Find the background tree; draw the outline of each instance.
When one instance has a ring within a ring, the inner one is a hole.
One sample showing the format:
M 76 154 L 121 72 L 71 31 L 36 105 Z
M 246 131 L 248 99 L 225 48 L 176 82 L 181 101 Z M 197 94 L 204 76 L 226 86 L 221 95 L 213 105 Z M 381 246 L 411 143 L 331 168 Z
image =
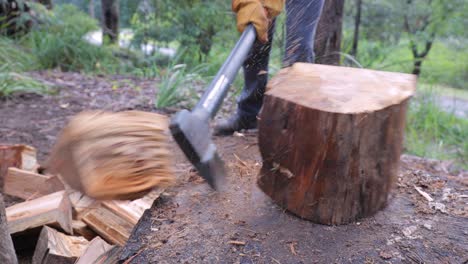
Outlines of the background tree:
M 443 24 L 454 11 L 456 7 L 452 1 L 434 0 L 406 0 L 406 5 L 404 9 L 404 20 L 403 29 L 408 33 L 409 39 L 409 44 L 413 57 L 413 68 L 412 73 L 420 76 L 422 63 L 429 53 L 435 40 L 436 36 L 443 28 Z
M 353 40 L 351 52 L 350 54 L 355 57 L 357 54 L 358 45 L 359 39 L 359 32 L 361 21 L 362 4 L 362 0 L 356 0 L 356 14 L 354 20 L 354 27 Z
M 338 65 L 340 62 L 340 56 L 342 33 L 342 26 L 344 6 L 344 0 L 329 0 L 325 1 L 321 17 L 317 29 L 316 37 L 314 45 L 314 49 L 316 54 L 316 63 L 325 64 Z
M 103 42 L 116 43 L 118 42 L 119 32 L 119 0 L 101 0 L 102 18 Z

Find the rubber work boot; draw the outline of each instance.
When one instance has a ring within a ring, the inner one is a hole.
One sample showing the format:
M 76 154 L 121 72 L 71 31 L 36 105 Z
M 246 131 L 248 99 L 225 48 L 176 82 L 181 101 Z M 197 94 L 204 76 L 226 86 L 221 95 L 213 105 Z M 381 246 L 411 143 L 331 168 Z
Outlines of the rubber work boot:
M 244 129 L 253 129 L 257 127 L 257 119 L 255 118 L 248 118 L 242 117 L 238 114 L 235 114 L 229 118 L 221 121 L 214 126 L 214 135 L 218 136 L 222 136 L 231 135 L 235 132 Z

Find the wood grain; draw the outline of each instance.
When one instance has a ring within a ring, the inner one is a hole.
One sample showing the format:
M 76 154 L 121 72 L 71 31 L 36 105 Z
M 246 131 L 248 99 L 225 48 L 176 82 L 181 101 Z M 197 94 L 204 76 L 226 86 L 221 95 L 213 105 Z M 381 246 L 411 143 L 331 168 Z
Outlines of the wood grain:
M 21 198 L 27 200 L 36 198 L 59 191 L 64 190 L 64 186 L 58 178 L 54 176 L 43 175 L 28 171 L 19 169 L 18 168 L 10 167 L 5 177 L 4 182 L 4 193 L 12 196 Z
M 51 194 L 32 200 L 16 204 L 7 208 L 6 212 L 10 233 L 13 234 L 31 229 L 45 225 L 50 225 L 59 228 L 69 234 L 72 234 L 72 210 L 70 201 L 65 191 L 62 191 Z
M 82 219 L 86 224 L 104 239 L 108 242 L 112 244 L 121 246 L 125 244 L 130 235 L 134 225 L 125 220 L 104 207 L 99 207 L 98 209 L 91 210 L 84 215 Z
M 82 237 L 68 236 L 53 229 L 45 226 L 42 230 L 38 240 L 32 260 L 32 264 L 74 264 L 78 257 L 82 255 L 89 243 L 86 239 Z

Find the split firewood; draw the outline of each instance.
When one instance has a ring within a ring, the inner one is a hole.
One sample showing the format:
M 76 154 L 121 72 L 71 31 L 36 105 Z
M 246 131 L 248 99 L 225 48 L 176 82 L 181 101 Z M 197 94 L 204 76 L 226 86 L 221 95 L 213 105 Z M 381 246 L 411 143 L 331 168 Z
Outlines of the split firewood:
M 13 234 L 46 225 L 57 227 L 69 234 L 72 234 L 72 210 L 70 201 L 65 191 L 62 191 L 51 194 L 32 200 L 16 204 L 7 208 L 6 212 L 10 233 Z
M 5 177 L 4 182 L 4 193 L 12 196 L 21 198 L 25 200 L 29 200 L 53 193 L 59 191 L 64 190 L 64 186 L 62 182 L 56 176 L 43 175 L 28 171 L 19 169 L 18 168 L 10 167 Z
M 102 255 L 114 247 L 107 243 L 102 239 L 100 237 L 96 237 L 91 242 L 90 241 L 88 246 L 84 252 L 75 263 L 76 264 L 88 264 L 95 263 L 96 260 Z
M 98 257 L 92 264 L 111 264 L 120 263 L 120 256 L 122 252 L 123 248 L 118 246 L 114 246 L 109 250 L 107 251 L 103 254 Z M 123 263 L 130 263 L 127 261 Z
M 89 243 L 84 237 L 68 236 L 53 229 L 46 226 L 42 229 L 32 260 L 32 264 L 69 264 L 67 263 L 74 264 L 78 257 L 82 255 Z
M 119 216 L 104 207 L 100 207 L 89 211 L 82 217 L 82 221 L 84 222 L 93 230 L 109 243 L 118 245 L 123 246 L 129 237 L 134 226 L 133 224 L 127 221 L 123 218 Z
M 78 235 L 83 237 L 90 241 L 96 237 L 97 237 L 97 234 L 91 229 L 87 226 L 87 224 L 80 220 L 73 220 L 72 223 L 73 233 L 74 235 Z
M 405 127 L 406 113 L 409 101 L 415 91 L 416 79 L 415 75 L 333 66 L 299 63 L 284 69 L 269 82 L 259 121 L 259 147 L 264 163 L 258 179 L 259 187 L 279 205 L 300 217 L 322 224 L 344 224 L 375 213 L 387 204 L 389 194 L 397 177 Z
M 77 191 L 71 190 L 69 190 L 68 193 L 69 198 L 71 202 L 73 209 L 73 219 L 80 220 L 83 214 L 88 211 L 97 208 L 98 203 L 93 199 Z
M 30 146 L 24 145 L 0 145 L 0 187 L 3 187 L 3 180 L 7 172 L 9 167 L 14 167 L 25 170 L 33 172 L 37 172 L 39 166 L 37 162 L 36 155 L 36 149 Z
M 2 194 L 0 192 L 0 263 L 9 263 L 14 264 L 18 263 L 15 251 L 10 233 L 8 228 L 5 211 L 5 206 Z
M 102 202 L 103 206 L 121 217 L 134 225 L 136 225 L 139 220 L 142 216 L 145 210 L 151 207 L 155 199 L 157 199 L 163 191 L 165 189 L 157 189 L 152 191 L 146 195 L 142 198 L 132 201 L 122 201 L 118 200 L 106 201 Z

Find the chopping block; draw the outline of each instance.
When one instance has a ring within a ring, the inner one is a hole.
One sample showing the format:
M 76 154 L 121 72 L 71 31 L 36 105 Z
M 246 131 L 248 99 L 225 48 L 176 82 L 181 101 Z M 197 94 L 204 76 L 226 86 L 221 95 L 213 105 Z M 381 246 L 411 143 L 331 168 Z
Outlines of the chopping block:
M 386 206 L 390 192 L 397 178 L 404 136 L 405 122 L 408 103 L 416 88 L 416 79 L 415 75 L 343 67 L 298 63 L 281 71 L 268 83 L 262 110 L 259 117 L 259 145 L 263 163 L 258 179 L 259 188 L 281 207 L 300 217 L 317 223 L 331 225 L 345 224 L 372 215 Z

